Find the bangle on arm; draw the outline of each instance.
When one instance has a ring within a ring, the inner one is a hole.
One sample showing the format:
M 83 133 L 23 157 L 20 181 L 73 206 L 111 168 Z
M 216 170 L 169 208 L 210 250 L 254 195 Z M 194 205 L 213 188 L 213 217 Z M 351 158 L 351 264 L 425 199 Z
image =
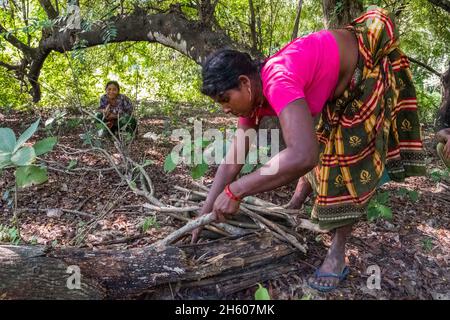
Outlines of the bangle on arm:
M 227 196 L 231 199 L 235 201 L 241 202 L 239 201 L 243 200 L 239 197 L 233 194 L 229 187 L 229 185 L 228 183 L 225 187 L 225 190 L 224 190 Z

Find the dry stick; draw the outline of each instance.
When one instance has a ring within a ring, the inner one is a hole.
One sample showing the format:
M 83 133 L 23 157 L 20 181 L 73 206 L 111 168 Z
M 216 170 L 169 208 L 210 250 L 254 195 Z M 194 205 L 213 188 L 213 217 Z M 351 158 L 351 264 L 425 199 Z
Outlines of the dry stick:
M 241 207 L 244 207 L 251 210 L 257 211 L 263 214 L 283 219 L 287 221 L 291 227 L 295 225 L 295 220 L 290 216 L 284 213 L 277 212 L 275 211 L 271 211 L 265 208 L 253 205 L 246 204 L 242 204 Z
M 139 164 L 130 158 L 131 163 L 136 167 L 137 167 L 143 177 L 144 177 L 147 184 L 150 189 L 150 196 L 154 196 L 154 189 L 153 184 L 150 178 L 144 168 Z
M 169 212 L 179 212 L 179 213 L 183 212 L 196 211 L 200 209 L 197 205 L 197 207 L 186 207 L 180 208 L 176 207 L 174 208 L 160 207 L 154 206 L 150 204 L 143 204 L 143 207 L 160 212 L 166 213 Z M 214 225 L 232 235 L 242 235 L 248 232 L 240 228 L 224 223 L 215 223 Z M 190 220 L 191 219 L 185 218 L 186 219 Z
M 142 205 L 142 206 L 148 209 L 154 210 L 160 212 L 183 212 L 196 211 L 200 209 L 201 208 L 197 206 L 189 207 L 181 207 L 183 208 L 177 207 L 160 207 L 146 203 Z
M 66 174 L 73 175 L 77 175 L 77 173 L 72 172 L 64 170 L 63 170 L 56 168 L 48 166 L 47 165 L 47 169 L 53 171 L 60 172 Z
M 96 216 L 88 213 L 83 212 L 78 210 L 62 209 L 61 210 L 65 213 L 75 214 L 80 216 L 92 218 L 96 218 Z
M 191 182 L 196 186 L 204 191 L 209 192 L 209 188 L 202 184 L 195 181 Z
M 296 238 L 293 236 L 285 232 L 277 225 L 271 221 L 259 215 L 244 207 L 239 208 L 245 213 L 251 217 L 261 222 L 271 229 L 279 234 L 284 237 L 285 240 L 304 253 L 306 253 L 306 248 L 298 242 Z
M 259 229 L 260 227 L 258 225 L 250 223 L 242 222 L 234 220 L 226 220 L 228 224 L 242 228 L 251 229 Z
M 174 187 L 176 190 L 185 192 L 193 194 L 204 197 L 205 199 L 207 196 L 208 195 L 204 192 L 201 192 L 184 188 L 180 186 L 174 186 Z
M 330 231 L 326 229 L 321 229 L 318 224 L 316 224 L 307 219 L 299 219 L 299 223 L 295 228 L 295 230 L 300 229 L 298 228 L 309 230 L 315 232 L 322 233 L 326 233 Z
M 76 210 L 79 211 L 80 211 L 87 202 L 95 196 L 95 194 L 93 194 L 83 200 L 79 205 Z
M 154 244 L 154 247 L 158 249 L 164 249 L 168 245 L 185 234 L 190 232 L 196 229 L 201 226 L 209 224 L 216 220 L 216 215 L 213 213 L 209 213 L 200 217 L 187 223 L 186 225 L 179 229 L 173 232 L 163 239 Z
M 214 223 L 213 225 L 218 227 L 224 230 L 230 234 L 233 235 L 243 235 L 248 233 L 249 232 L 245 230 L 239 227 L 238 227 L 231 225 L 227 222 L 228 223 Z
M 216 233 L 225 237 L 230 236 L 230 234 L 221 229 L 211 225 L 205 225 L 204 228 L 208 230 Z M 182 221 L 187 222 L 193 221 L 194 220 L 176 214 L 171 212 L 163 212 L 163 214 L 170 216 L 174 218 Z
M 180 202 L 189 204 L 193 204 L 197 205 L 198 203 L 198 202 L 191 200 L 187 199 L 173 198 L 168 198 L 167 200 L 170 202 Z
M 149 193 L 145 191 L 141 190 L 129 179 L 118 169 L 111 156 L 107 151 L 101 148 L 95 147 L 94 146 L 93 150 L 96 150 L 102 153 L 107 159 L 110 163 L 110 165 L 114 168 L 116 172 L 122 180 L 126 182 L 129 188 L 136 194 L 144 197 L 150 202 L 154 204 L 159 206 L 163 205 L 159 200 L 154 197 Z

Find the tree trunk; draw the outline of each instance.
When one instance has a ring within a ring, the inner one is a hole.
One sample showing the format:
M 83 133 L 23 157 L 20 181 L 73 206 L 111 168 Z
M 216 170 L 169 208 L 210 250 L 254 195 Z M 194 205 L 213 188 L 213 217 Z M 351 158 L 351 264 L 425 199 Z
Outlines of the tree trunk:
M 441 105 L 439 109 L 437 123 L 437 129 L 439 130 L 443 128 L 450 128 L 450 62 L 449 67 L 446 72 L 443 73 L 441 78 L 442 90 L 442 100 Z
M 298 251 L 274 238 L 266 232 L 252 234 L 236 239 L 223 239 L 204 244 L 175 247 L 167 247 L 163 252 L 157 252 L 153 247 L 137 248 L 119 251 L 109 250 L 94 251 L 75 248 L 57 249 L 49 251 L 37 246 L 0 246 L 0 299 L 110 299 L 139 298 L 156 299 L 180 297 L 185 299 L 206 298 L 223 298 L 235 292 L 254 286 L 259 282 L 278 277 L 290 271 L 297 270 Z M 76 288 L 75 273 L 78 267 L 80 276 L 79 289 Z
M 361 0 L 322 0 L 322 4 L 325 22 L 326 29 L 333 29 L 343 27 L 347 25 L 354 19 L 360 15 L 363 11 L 363 5 Z
M 293 31 L 291 38 L 292 41 L 298 37 L 298 31 L 301 15 L 303 0 L 299 0 L 297 8 L 296 18 L 295 19 Z

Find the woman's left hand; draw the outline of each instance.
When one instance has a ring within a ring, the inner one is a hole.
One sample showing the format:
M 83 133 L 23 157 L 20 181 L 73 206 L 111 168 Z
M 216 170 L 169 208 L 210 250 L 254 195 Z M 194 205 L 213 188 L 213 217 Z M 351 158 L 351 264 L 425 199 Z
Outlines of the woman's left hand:
M 223 222 L 224 222 L 226 218 L 237 213 L 239 209 L 240 203 L 240 202 L 232 199 L 228 197 L 224 190 L 216 199 L 214 203 L 213 210 L 213 211 L 216 215 L 218 221 Z

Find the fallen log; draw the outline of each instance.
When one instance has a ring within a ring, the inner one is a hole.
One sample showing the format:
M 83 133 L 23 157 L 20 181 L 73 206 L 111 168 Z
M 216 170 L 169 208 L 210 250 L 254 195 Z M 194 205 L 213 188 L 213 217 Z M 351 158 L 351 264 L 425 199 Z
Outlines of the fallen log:
M 172 298 L 197 299 L 201 287 L 208 298 L 223 298 L 228 294 L 254 286 L 258 282 L 264 281 L 293 270 L 300 257 L 299 252 L 290 245 L 276 239 L 268 232 L 260 231 L 243 237 L 225 238 L 207 243 L 177 247 L 168 246 L 162 251 L 157 251 L 153 246 L 123 250 L 97 250 L 74 248 L 54 249 L 38 246 L 0 246 L 0 299 L 97 299 L 160 298 L 167 297 L 167 290 L 171 291 Z M 74 272 L 78 267 L 80 276 L 79 287 L 73 287 Z M 173 289 L 178 294 L 173 296 Z

